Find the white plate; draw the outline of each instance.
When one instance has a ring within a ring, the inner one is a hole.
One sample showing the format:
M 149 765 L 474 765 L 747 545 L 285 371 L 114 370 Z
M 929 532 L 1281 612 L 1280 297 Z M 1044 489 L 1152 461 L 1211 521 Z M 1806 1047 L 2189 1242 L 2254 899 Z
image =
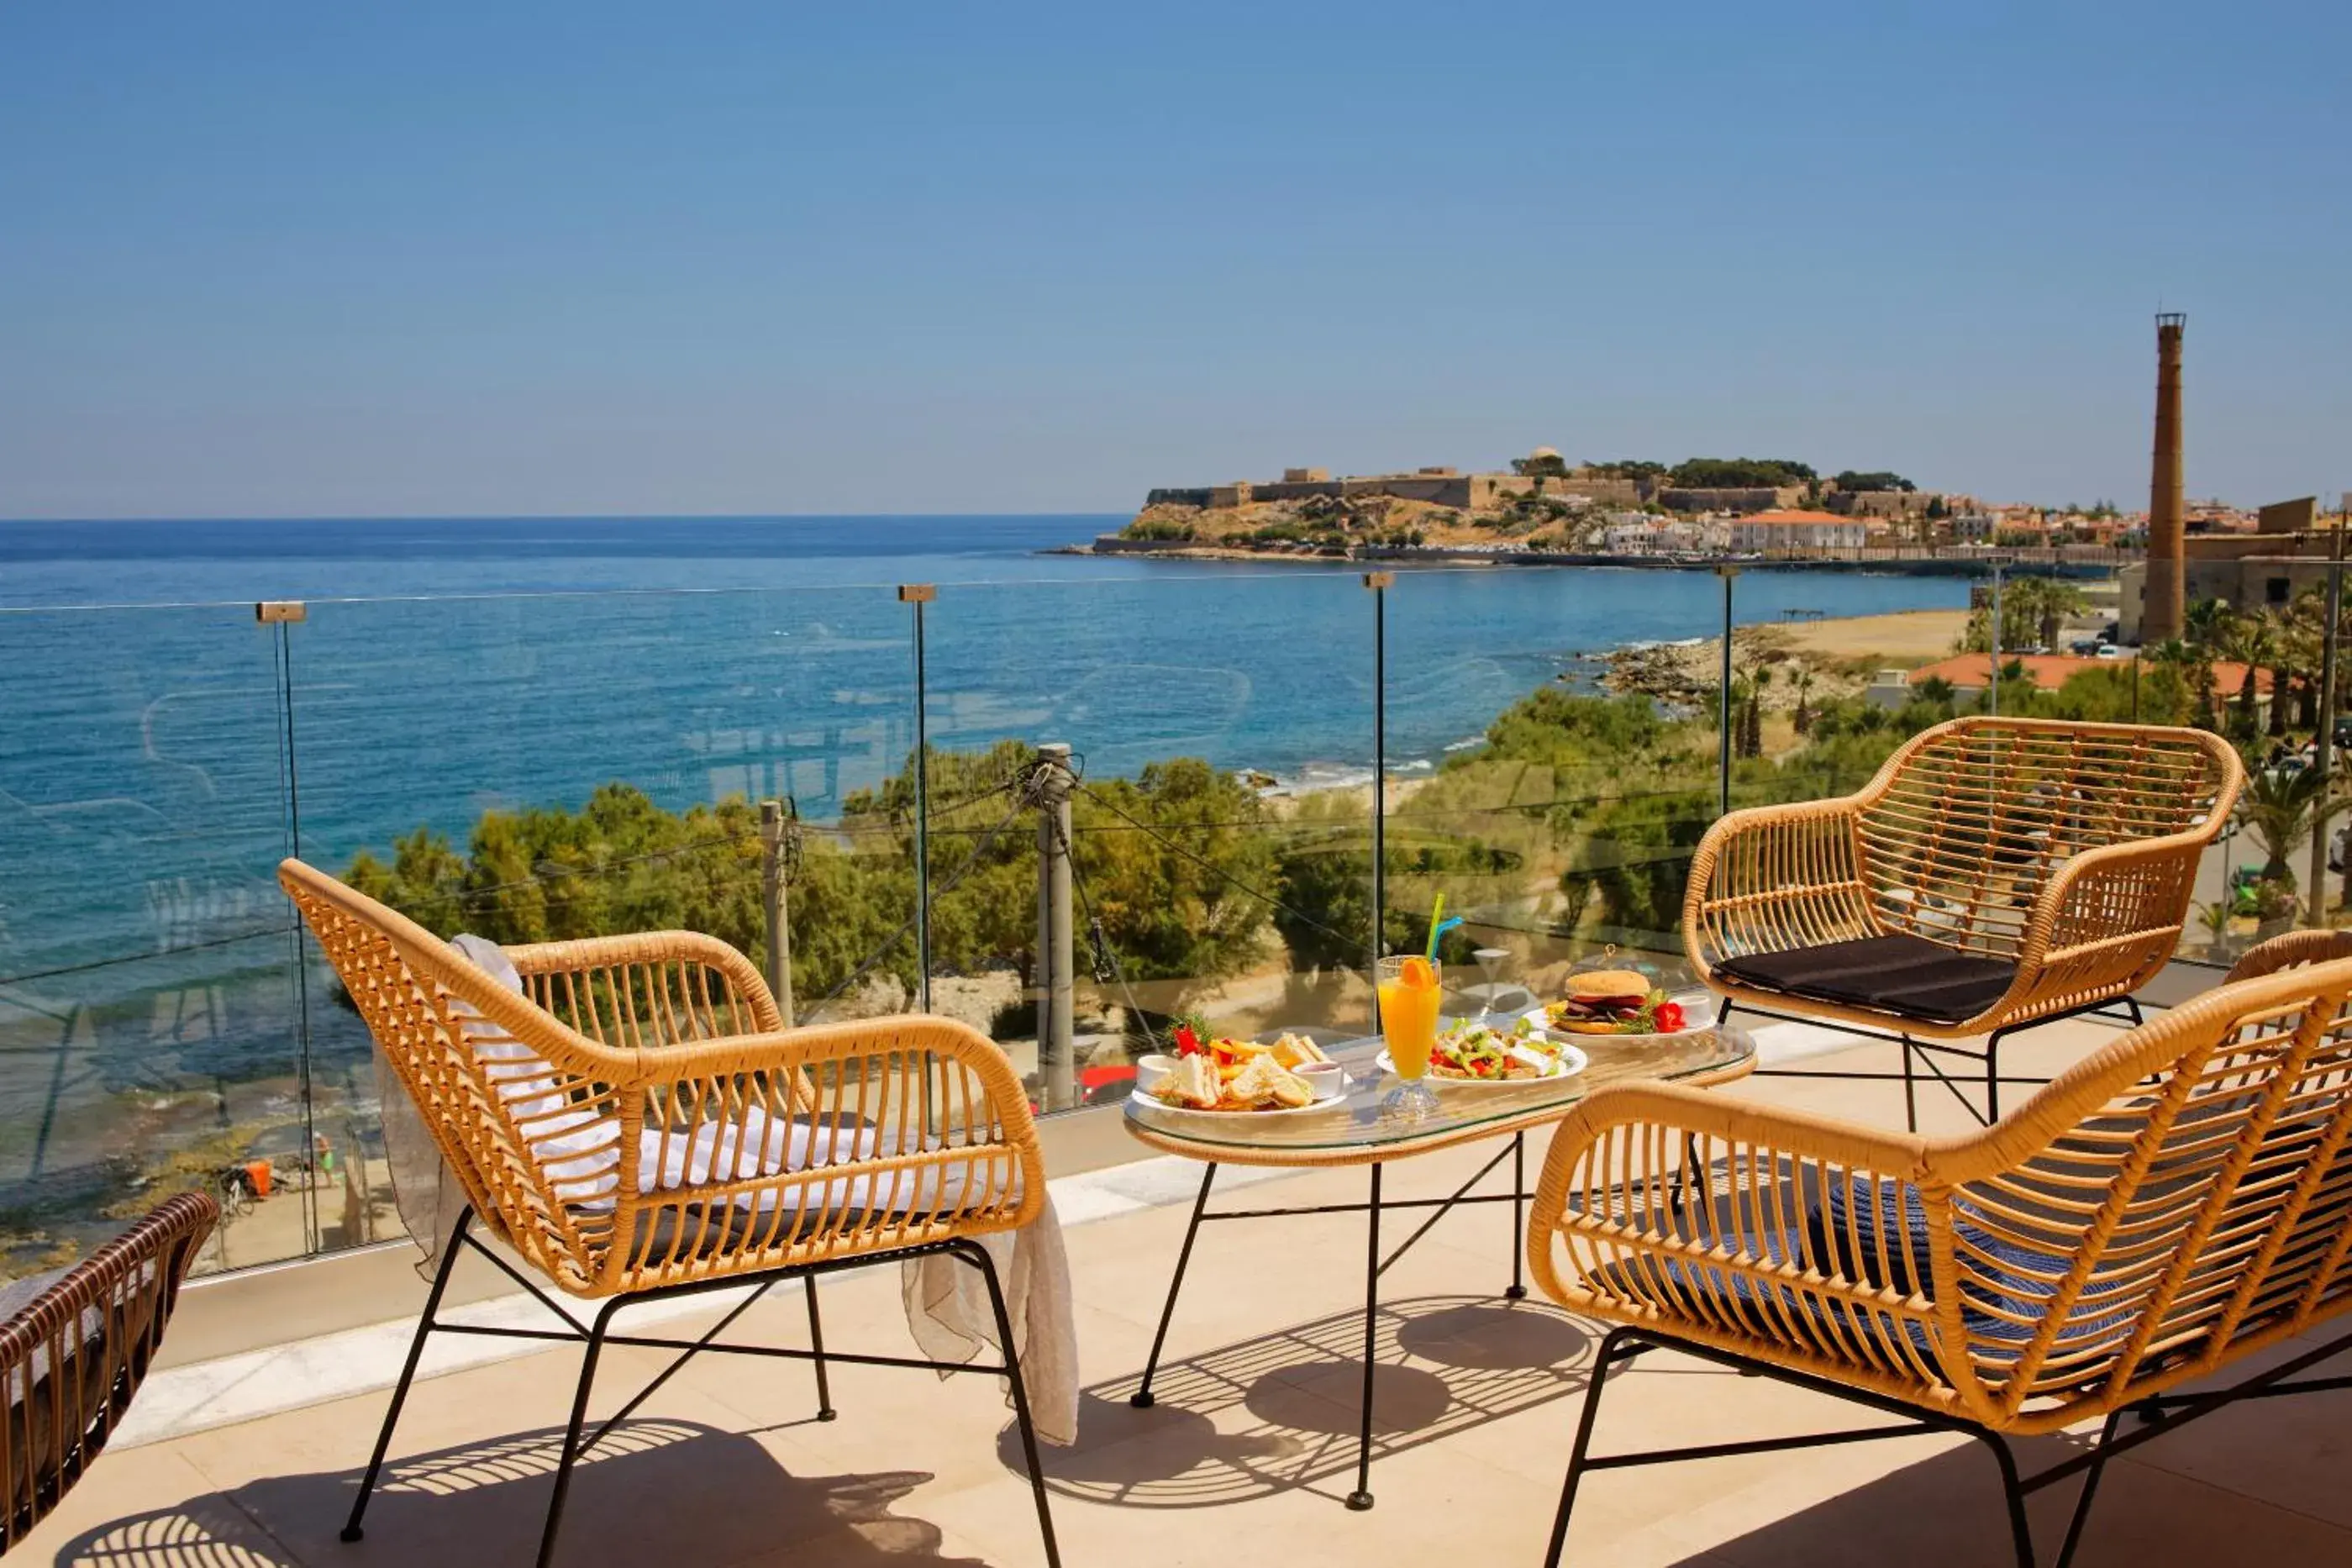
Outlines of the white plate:
M 1155 1110 L 1178 1117 L 1225 1121 L 1244 1119 L 1275 1118 L 1306 1115 L 1329 1109 L 1346 1100 L 1344 1082 L 1339 1092 L 1328 1098 L 1318 1099 L 1303 1107 L 1242 1110 L 1205 1110 L 1174 1104 L 1153 1096 L 1139 1095 L 1135 1097 Z
M 1584 1051 L 1573 1044 L 1561 1041 L 1554 1070 L 1537 1079 L 1488 1079 L 1441 1077 L 1433 1073 L 1424 1078 L 1423 1081 L 1443 1088 L 1497 1089 L 1524 1087 L 1531 1083 L 1551 1082 L 1575 1075 L 1589 1067 L 1589 1058 Z M 1377 1057 L 1377 1064 L 1383 1072 L 1393 1075 L 1396 1068 L 1385 1047 Z
M 1713 1029 L 1717 1023 L 1717 1003 L 1711 995 L 1695 997 L 1669 996 L 1685 1007 L 1685 1027 L 1675 1031 L 1649 1031 L 1601 1034 L 1565 1030 L 1549 1026 L 1547 1009 L 1539 1006 L 1535 1013 L 1538 1026 L 1547 1037 L 1559 1043 L 1649 1041 L 1684 1038 Z

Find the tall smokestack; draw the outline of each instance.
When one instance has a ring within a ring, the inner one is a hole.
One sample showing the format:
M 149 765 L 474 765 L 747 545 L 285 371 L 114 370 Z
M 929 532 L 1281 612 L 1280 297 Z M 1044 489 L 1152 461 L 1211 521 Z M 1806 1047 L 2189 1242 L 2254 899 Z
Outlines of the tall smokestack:
M 2167 313 L 2157 316 L 2158 363 L 2147 540 L 2147 557 L 2141 637 L 2144 646 L 2180 637 L 2184 619 L 2184 500 L 2181 412 L 2181 360 L 2185 314 Z

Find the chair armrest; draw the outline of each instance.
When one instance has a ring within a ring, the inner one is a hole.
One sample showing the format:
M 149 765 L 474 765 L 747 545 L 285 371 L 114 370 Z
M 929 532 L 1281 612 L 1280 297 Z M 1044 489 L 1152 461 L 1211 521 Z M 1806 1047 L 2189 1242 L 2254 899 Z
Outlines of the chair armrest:
M 593 1041 L 623 1048 L 773 1031 L 782 1027 L 782 1016 L 759 969 L 730 943 L 696 931 L 671 931 L 559 941 L 505 948 L 532 1001 Z
M 770 1266 L 782 1255 L 825 1256 L 1016 1227 L 1033 1218 L 1045 1199 L 1045 1176 L 1032 1110 L 1008 1056 L 984 1035 L 952 1018 L 908 1015 L 709 1040 L 642 1052 L 625 1100 L 642 1108 L 643 1141 L 625 1136 L 617 1173 L 622 1209 L 608 1265 L 636 1289 L 657 1280 Z M 659 1159 L 664 1180 L 640 1194 L 646 1158 Z
M 1939 1377 L 1936 1310 L 1902 1232 L 1856 1225 L 1886 1204 L 1900 1214 L 1904 1190 L 1916 1186 L 1926 1169 L 1929 1141 L 1676 1085 L 1636 1084 L 1601 1089 L 1560 1123 L 1547 1154 L 1532 1211 L 1527 1257 L 1537 1285 L 1567 1309 L 1659 1329 L 1761 1359 L 1845 1375 L 1858 1371 L 1884 1391 L 1914 1390 Z M 1824 1210 L 1808 1224 L 1825 1194 L 1843 1184 L 1853 1196 L 1837 1230 Z
M 1722 956 L 1833 939 L 1832 934 L 1865 935 L 1877 930 L 1863 873 L 1859 832 L 1863 795 L 1741 809 L 1721 817 L 1707 830 L 1693 857 L 1684 907 L 1683 927 L 1686 954 L 1704 980 Z
M 2136 988 L 2168 960 L 2180 938 L 2205 838 L 2203 833 L 2187 833 L 2096 847 L 2068 858 L 2040 891 L 2019 947 L 2017 984 L 2000 1009 L 2004 1016 Z

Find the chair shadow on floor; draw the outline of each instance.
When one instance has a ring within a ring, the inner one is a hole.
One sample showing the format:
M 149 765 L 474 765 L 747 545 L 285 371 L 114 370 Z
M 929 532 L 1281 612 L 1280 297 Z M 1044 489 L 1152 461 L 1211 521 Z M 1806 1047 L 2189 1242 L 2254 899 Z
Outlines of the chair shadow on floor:
M 1044 1453 L 1045 1470 L 1052 1491 L 1099 1503 L 1156 1510 L 1219 1506 L 1333 1481 L 1335 1499 L 1352 1487 L 1358 1450 L 1363 1328 L 1360 1311 L 1349 1310 L 1163 1363 L 1153 1380 L 1154 1407 L 1138 1410 L 1129 1404 L 1140 1371 L 1089 1386 L 1083 1392 L 1077 1443 Z M 1381 1456 L 1418 1447 L 1582 1390 L 1595 1338 L 1580 1321 L 1542 1303 L 1449 1294 L 1382 1303 L 1375 1355 L 1374 1491 Z M 1008 1427 L 1000 1439 L 1000 1457 L 1009 1469 L 1021 1470 L 1017 1436 Z
M 356 1469 L 269 1478 L 89 1529 L 58 1551 L 58 1568 L 364 1568 L 370 1565 L 434 1563 L 442 1568 L 533 1561 L 562 1433 L 551 1428 L 393 1460 L 368 1510 L 364 1541 L 346 1545 L 338 1537 L 360 1479 Z M 753 1438 L 694 1423 L 655 1419 L 625 1422 L 579 1464 L 556 1556 L 561 1568 L 643 1568 L 646 1563 L 733 1564 L 789 1550 L 797 1568 L 882 1568 L 886 1564 L 971 1562 L 940 1555 L 941 1532 L 928 1522 L 892 1512 L 893 1505 L 931 1477 L 920 1471 L 813 1477 L 790 1473 Z

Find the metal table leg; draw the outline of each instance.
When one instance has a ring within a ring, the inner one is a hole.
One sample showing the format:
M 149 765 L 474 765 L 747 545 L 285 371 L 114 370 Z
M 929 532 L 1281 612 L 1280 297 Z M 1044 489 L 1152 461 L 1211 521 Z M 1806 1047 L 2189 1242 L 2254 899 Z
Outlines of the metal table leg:
M 1155 1404 L 1150 1386 L 1160 1359 L 1190 1258 L 1218 1167 L 1213 1163 L 1205 1164 L 1203 1175 L 1139 1386 L 1129 1402 L 1135 1408 L 1150 1408 Z
M 1360 1447 L 1357 1486 L 1345 1500 L 1348 1508 L 1358 1512 L 1371 1509 L 1375 1500 L 1368 1489 L 1371 1446 L 1378 1321 L 1378 1287 L 1381 1265 L 1380 1233 L 1382 1165 L 1376 1162 L 1370 1164 L 1370 1189 L 1368 1208 L 1368 1242 Z

